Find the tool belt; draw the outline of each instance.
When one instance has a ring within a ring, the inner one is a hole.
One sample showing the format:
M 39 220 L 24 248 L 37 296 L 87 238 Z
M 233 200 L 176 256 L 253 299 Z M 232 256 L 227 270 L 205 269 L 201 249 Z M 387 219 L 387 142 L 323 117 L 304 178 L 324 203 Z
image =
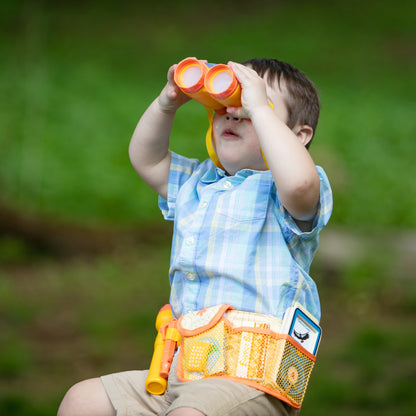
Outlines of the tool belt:
M 181 381 L 187 381 L 198 380 L 209 377 L 220 377 L 243 383 L 265 392 L 280 399 L 295 408 L 300 408 L 316 358 L 291 337 L 287 334 L 279 333 L 283 321 L 273 317 L 250 312 L 234 311 L 230 305 L 219 305 L 196 312 L 190 312 L 182 316 L 177 323 L 177 328 L 182 337 L 179 351 L 177 375 Z

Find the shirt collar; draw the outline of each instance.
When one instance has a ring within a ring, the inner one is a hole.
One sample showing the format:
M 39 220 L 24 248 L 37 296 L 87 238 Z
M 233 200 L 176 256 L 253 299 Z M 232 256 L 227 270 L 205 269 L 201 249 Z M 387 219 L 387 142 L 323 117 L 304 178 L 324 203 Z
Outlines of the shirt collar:
M 210 183 L 217 182 L 223 178 L 227 177 L 230 178 L 235 178 L 241 180 L 243 180 L 248 177 L 255 174 L 267 172 L 268 171 L 260 171 L 248 169 L 243 169 L 239 171 L 233 176 L 228 176 L 224 170 L 218 167 L 216 167 L 212 162 L 209 167 L 201 177 L 201 183 Z

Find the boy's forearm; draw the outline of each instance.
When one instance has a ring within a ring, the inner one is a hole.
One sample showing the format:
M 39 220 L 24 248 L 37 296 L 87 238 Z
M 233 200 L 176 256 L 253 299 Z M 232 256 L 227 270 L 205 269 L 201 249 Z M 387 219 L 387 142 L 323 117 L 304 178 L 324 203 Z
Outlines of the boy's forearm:
M 265 107 L 252 115 L 252 122 L 269 167 L 272 173 L 278 192 L 280 201 L 293 217 L 300 220 L 310 219 L 315 213 L 319 199 L 320 187 L 320 179 L 313 161 L 308 151 L 297 135 L 282 121 L 276 116 L 271 108 Z
M 246 117 L 250 118 L 278 190 L 279 198 L 283 205 L 296 220 L 311 219 L 315 213 L 319 199 L 320 185 L 320 179 L 313 161 L 301 140 L 302 134 L 292 131 L 282 120 L 283 113 L 279 115 L 269 104 L 271 100 L 267 96 L 267 90 L 265 82 L 252 68 L 231 62 L 230 64 L 242 86 L 242 108 L 227 109 L 235 117 Z
M 129 153 L 132 164 L 144 181 L 160 195 L 166 199 L 167 193 L 171 155 L 169 149 L 169 139 L 176 111 L 185 103 L 190 100 L 176 85 L 174 79 L 174 72 L 177 65 L 174 65 L 169 68 L 167 76 L 167 83 L 156 100 L 148 108 L 141 118 L 132 137 L 129 148 Z
M 174 112 L 163 111 L 160 107 L 159 102 L 159 97 L 148 108 L 141 118 L 134 132 L 130 142 L 129 151 L 130 160 L 135 169 L 145 182 L 149 184 L 156 192 L 163 196 L 167 195 L 166 194 L 170 163 L 169 140 L 175 114 Z

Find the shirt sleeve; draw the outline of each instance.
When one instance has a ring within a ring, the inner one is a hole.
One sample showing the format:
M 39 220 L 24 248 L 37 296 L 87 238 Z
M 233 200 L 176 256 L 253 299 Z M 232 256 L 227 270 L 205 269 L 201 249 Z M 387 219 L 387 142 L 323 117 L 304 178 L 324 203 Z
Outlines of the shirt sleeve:
M 198 167 L 201 163 L 196 159 L 190 159 L 172 152 L 171 153 L 171 160 L 168 185 L 167 199 L 160 196 L 158 201 L 159 207 L 165 219 L 173 221 L 175 216 L 176 200 L 179 191 L 182 185 L 190 178 L 192 174 Z
M 285 240 L 292 254 L 301 266 L 308 270 L 314 254 L 317 248 L 319 241 L 319 233 L 327 224 L 331 216 L 333 204 L 332 192 L 327 175 L 321 167 L 317 166 L 317 170 L 320 178 L 320 198 L 317 213 L 313 220 L 312 227 L 310 231 L 305 232 L 300 229 L 293 218 L 283 206 L 278 202 L 279 213 L 278 218 Z M 309 264 L 303 264 L 306 260 Z

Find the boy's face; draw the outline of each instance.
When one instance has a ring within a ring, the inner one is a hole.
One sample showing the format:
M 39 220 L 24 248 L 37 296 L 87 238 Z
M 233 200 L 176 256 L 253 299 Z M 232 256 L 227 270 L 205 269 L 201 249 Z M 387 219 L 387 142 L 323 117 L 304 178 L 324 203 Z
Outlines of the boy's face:
M 258 139 L 252 124 L 251 120 L 236 118 L 227 113 L 223 115 L 215 114 L 213 124 L 213 138 L 215 150 L 218 157 L 228 174 L 233 175 L 241 169 L 264 170 L 268 169 L 263 157 Z M 288 112 L 284 98 L 285 90 L 283 85 L 283 92 L 276 81 L 272 88 L 266 81 L 266 90 L 268 99 L 273 105 L 273 111 L 277 114 L 280 119 L 286 123 L 288 118 Z

